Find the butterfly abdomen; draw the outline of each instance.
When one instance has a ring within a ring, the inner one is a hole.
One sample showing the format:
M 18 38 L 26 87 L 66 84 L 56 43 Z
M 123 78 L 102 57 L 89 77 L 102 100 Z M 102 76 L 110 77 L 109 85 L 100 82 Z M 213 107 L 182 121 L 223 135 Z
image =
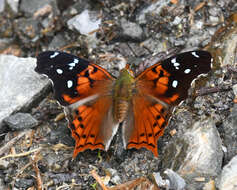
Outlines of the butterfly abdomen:
M 125 120 L 128 111 L 129 105 L 130 100 L 131 102 L 132 96 L 132 91 L 134 84 L 134 79 L 127 69 L 123 69 L 122 71 L 121 69 L 120 75 L 116 81 L 114 86 L 113 93 L 113 107 L 114 119 L 120 123 L 121 122 Z
M 125 100 L 119 99 L 119 101 L 118 99 L 114 105 L 116 105 L 115 108 L 114 112 L 115 114 L 115 118 L 119 123 L 123 121 L 124 121 L 125 118 L 127 114 L 128 109 L 128 105 L 129 105 L 127 100 Z

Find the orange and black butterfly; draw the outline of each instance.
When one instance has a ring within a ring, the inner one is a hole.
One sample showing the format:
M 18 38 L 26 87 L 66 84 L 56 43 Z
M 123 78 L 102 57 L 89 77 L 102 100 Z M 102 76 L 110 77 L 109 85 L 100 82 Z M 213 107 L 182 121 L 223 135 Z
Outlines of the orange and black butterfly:
M 119 127 L 122 127 L 122 132 L 124 148 L 134 148 L 139 149 L 143 147 L 153 152 L 154 156 L 158 156 L 157 141 L 163 134 L 168 122 L 174 107 L 187 97 L 189 88 L 192 81 L 201 74 L 208 73 L 211 69 L 211 54 L 205 51 L 192 51 L 179 54 L 155 64 L 147 69 L 137 76 L 133 76 L 133 74 L 129 68 L 122 69 L 118 78 L 114 77 L 105 70 L 97 65 L 73 55 L 67 53 L 56 51 L 47 51 L 40 54 L 37 58 L 37 63 L 36 72 L 47 75 L 53 82 L 56 100 L 64 106 L 67 118 L 69 122 L 69 127 L 76 142 L 73 156 L 76 157 L 78 153 L 88 149 L 99 149 L 108 150 L 112 139 Z

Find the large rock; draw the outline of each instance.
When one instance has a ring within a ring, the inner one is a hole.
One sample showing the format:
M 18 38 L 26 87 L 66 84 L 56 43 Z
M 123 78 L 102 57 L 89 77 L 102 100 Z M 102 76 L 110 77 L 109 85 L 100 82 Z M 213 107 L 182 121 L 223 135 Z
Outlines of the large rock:
M 0 113 L 0 126 L 1 126 L 3 119 L 10 115 L 14 112 L 21 110 L 25 110 L 29 109 L 32 104 L 42 93 L 43 90 L 46 90 L 49 85 L 49 80 L 37 74 L 34 70 L 36 63 L 36 58 L 21 58 L 10 55 L 0 55 Z
M 179 170 L 179 173 L 184 176 L 197 176 L 199 175 L 216 176 L 220 173 L 221 169 L 221 165 L 223 157 L 222 147 L 222 143 L 214 122 L 210 119 L 211 120 L 199 121 L 194 123 L 193 127 L 184 134 L 184 138 L 189 145 L 186 157 L 183 161 Z
M 18 130 L 29 129 L 34 127 L 38 125 L 38 121 L 28 113 L 16 113 L 4 119 L 3 122 L 6 123 L 11 130 Z
M 99 25 L 101 24 L 101 20 L 102 19 L 98 18 L 99 12 L 95 11 L 90 11 L 86 9 L 84 11 L 77 15 L 72 18 L 67 22 L 69 29 L 74 29 L 78 31 L 82 34 L 86 35 L 90 35 L 90 31 L 91 32 L 95 30 L 99 29 Z
M 181 133 L 176 140 L 169 145 L 166 149 L 166 153 L 164 155 L 162 163 L 163 166 L 172 169 L 177 172 L 180 176 L 184 178 L 187 184 L 186 189 L 195 190 L 203 187 L 206 182 L 218 176 L 221 172 L 222 161 L 223 159 L 222 144 L 220 137 L 215 125 L 215 123 L 211 118 L 201 121 L 197 121 L 192 124 Z M 205 179 L 201 181 L 198 179 Z
M 219 190 L 236 190 L 237 188 L 237 156 L 235 156 L 223 169 L 219 179 L 218 182 L 218 186 Z

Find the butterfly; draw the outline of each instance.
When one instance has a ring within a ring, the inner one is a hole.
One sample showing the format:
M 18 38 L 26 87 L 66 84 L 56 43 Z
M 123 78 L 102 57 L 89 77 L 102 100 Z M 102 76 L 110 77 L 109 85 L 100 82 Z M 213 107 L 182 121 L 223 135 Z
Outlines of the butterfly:
M 146 69 L 137 76 L 127 67 L 121 70 L 119 75 L 116 79 L 104 69 L 96 64 L 67 53 L 58 51 L 48 51 L 40 53 L 37 58 L 37 64 L 35 71 L 41 74 L 47 75 L 52 82 L 54 87 L 54 94 L 56 99 L 64 108 L 68 122 L 68 126 L 71 130 L 72 136 L 75 140 L 75 145 L 73 157 L 76 157 L 78 153 L 88 149 L 92 150 L 97 149 L 108 150 L 111 142 L 119 127 L 122 127 L 122 138 L 125 149 L 136 148 L 136 149 L 145 148 L 151 151 L 157 158 L 158 154 L 157 142 L 160 136 L 162 136 L 171 116 L 174 107 L 187 98 L 189 89 L 192 81 L 200 75 L 208 73 L 211 69 L 212 56 L 209 52 L 197 50 L 178 54 L 155 64 Z

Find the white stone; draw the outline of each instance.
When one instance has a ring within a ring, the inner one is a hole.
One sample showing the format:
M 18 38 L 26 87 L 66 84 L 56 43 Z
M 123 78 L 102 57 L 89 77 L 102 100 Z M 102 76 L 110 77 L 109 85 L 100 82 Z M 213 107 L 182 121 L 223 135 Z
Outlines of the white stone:
M 83 12 L 78 15 L 77 15 L 69 20 L 68 21 L 67 23 L 70 29 L 74 29 L 78 30 L 81 34 L 88 35 L 89 35 L 89 33 L 95 30 L 99 29 L 99 25 L 101 24 L 101 19 L 97 17 L 98 15 L 98 13 L 97 12 L 87 11 L 89 10 L 84 10 Z
M 5 0 L 0 0 L 0 12 L 3 12 L 5 8 Z
M 219 181 L 218 184 L 219 190 L 236 190 L 237 186 L 237 156 L 236 156 L 231 159 L 231 161 L 226 165 L 225 165 L 222 171 L 218 181 Z
M 41 76 L 34 71 L 34 69 L 36 66 L 36 58 L 20 58 L 15 56 L 9 55 L 0 55 L 0 114 L 0 126 L 3 119 L 7 117 L 13 113 L 24 108 L 28 108 L 35 99 L 41 95 L 43 90 L 50 84 L 48 78 Z
M 7 0 L 7 2 L 13 11 L 17 13 L 18 12 L 19 0 Z
M 209 120 L 199 121 L 195 122 L 191 128 L 186 132 L 183 135 L 184 140 L 189 144 L 189 148 L 186 150 L 187 154 L 182 163 L 183 163 L 179 169 L 178 172 L 182 177 L 186 176 L 187 177 L 193 175 L 199 175 L 197 174 L 216 176 L 220 173 L 223 156 L 222 147 L 222 143 L 214 122 L 210 118 Z

